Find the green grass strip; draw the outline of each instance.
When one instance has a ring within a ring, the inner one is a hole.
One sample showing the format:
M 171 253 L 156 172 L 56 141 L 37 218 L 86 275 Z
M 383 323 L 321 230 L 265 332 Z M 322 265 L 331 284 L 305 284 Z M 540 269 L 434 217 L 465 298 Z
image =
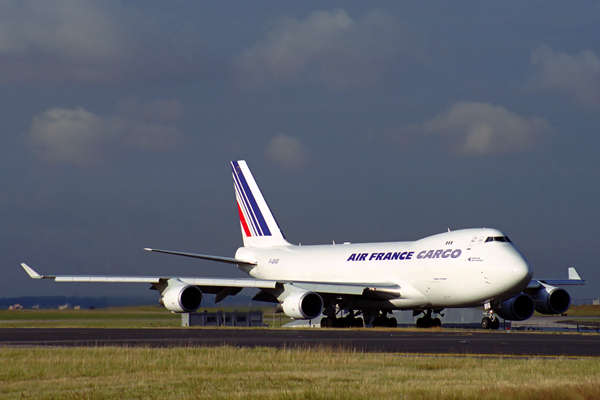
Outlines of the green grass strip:
M 236 348 L 226 346 L 207 348 L 98 347 L 94 348 L 0 348 L 2 367 L 0 371 L 0 398 L 47 399 L 201 399 L 378 399 L 382 398 L 471 399 L 600 399 L 600 359 L 529 358 L 525 359 L 468 357 L 448 357 L 371 354 L 325 347 L 300 349 Z

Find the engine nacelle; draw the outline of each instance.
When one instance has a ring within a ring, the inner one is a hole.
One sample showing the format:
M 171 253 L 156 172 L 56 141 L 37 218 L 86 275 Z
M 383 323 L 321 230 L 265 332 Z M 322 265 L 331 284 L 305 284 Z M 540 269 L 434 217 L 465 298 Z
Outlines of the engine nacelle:
M 499 308 L 495 308 L 494 310 L 502 319 L 520 321 L 528 319 L 533 315 L 535 308 L 534 300 L 528 295 L 524 293 L 522 293 L 514 297 L 501 303 Z
M 159 302 L 172 312 L 181 313 L 187 313 L 196 311 L 201 306 L 203 298 L 203 293 L 198 287 L 191 285 L 180 284 L 182 285 L 175 285 L 168 287 L 162 292 L 162 296 Z
M 281 304 L 283 312 L 289 317 L 296 319 L 314 319 L 321 315 L 324 306 L 324 302 L 319 294 L 312 292 L 294 292 L 285 298 Z
M 535 303 L 535 310 L 542 314 L 561 314 L 567 311 L 570 306 L 571 302 L 570 296 L 566 290 L 548 285 L 544 285 L 542 288 L 533 294 L 533 298 Z

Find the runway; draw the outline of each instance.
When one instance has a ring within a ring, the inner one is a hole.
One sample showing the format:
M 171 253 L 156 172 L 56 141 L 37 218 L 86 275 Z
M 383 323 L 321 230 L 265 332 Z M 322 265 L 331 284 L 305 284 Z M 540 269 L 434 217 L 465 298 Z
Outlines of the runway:
M 476 331 L 457 332 L 431 331 L 372 330 L 368 329 L 353 330 L 297 329 L 240 329 L 196 328 L 188 329 L 174 328 L 138 329 L 17 329 L 0 329 L 0 346 L 145 346 L 158 347 L 211 346 L 228 345 L 240 347 L 254 347 L 261 346 L 283 348 L 322 346 L 349 349 L 366 352 L 428 354 L 528 356 L 600 357 L 600 334 L 552 334 Z

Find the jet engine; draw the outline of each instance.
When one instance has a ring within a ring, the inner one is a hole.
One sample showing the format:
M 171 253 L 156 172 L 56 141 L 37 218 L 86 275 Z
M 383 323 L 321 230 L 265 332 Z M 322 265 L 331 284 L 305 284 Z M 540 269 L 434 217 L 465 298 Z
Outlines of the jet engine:
M 533 298 L 535 303 L 535 310 L 542 314 L 561 314 L 567 311 L 570 306 L 571 302 L 570 296 L 566 290 L 548 285 L 544 285 L 542 288 L 533 294 Z
M 312 292 L 302 292 L 298 291 L 291 294 L 286 297 L 281 304 L 281 307 L 284 313 L 289 317 L 296 319 L 313 319 L 318 317 L 322 312 L 324 306 L 324 302 L 319 294 Z
M 181 284 L 168 287 L 161 293 L 162 296 L 159 303 L 165 306 L 170 311 L 178 313 L 187 313 L 196 311 L 201 306 L 203 298 L 203 293 L 197 286 Z
M 503 319 L 521 321 L 530 318 L 533 314 L 536 307 L 533 299 L 529 295 L 522 293 L 512 298 L 501 302 L 499 307 L 494 309 L 498 316 L 502 317 Z

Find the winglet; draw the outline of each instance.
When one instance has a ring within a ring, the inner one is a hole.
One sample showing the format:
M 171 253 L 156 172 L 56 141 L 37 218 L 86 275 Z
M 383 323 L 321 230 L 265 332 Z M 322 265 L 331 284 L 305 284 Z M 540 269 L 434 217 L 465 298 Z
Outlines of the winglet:
M 32 279 L 42 279 L 43 277 L 43 276 L 39 274 L 25 263 L 21 263 L 21 265 L 29 275 Z
M 571 280 L 582 280 L 580 276 L 574 267 L 569 267 L 568 270 L 568 279 Z

